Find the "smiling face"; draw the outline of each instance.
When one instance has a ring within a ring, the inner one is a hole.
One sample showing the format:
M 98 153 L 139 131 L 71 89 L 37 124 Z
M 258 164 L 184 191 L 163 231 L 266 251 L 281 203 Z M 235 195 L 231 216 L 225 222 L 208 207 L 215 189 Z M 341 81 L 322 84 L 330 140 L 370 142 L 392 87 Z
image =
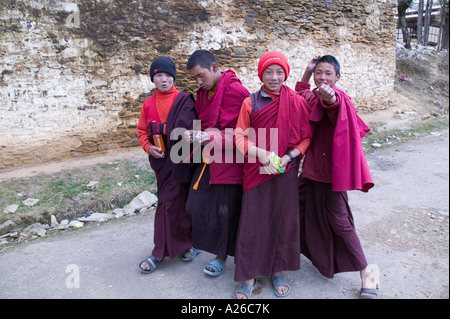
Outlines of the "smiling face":
M 169 91 L 172 87 L 173 85 L 174 79 L 171 75 L 167 73 L 162 72 L 154 75 L 153 80 L 157 90 L 161 92 L 165 92 Z
M 314 82 L 316 86 L 317 87 L 318 87 L 322 84 L 326 84 L 331 87 L 335 86 L 336 82 L 340 79 L 340 75 L 337 75 L 336 72 L 334 65 L 330 63 L 326 62 L 320 62 L 320 63 L 316 65 L 314 72 Z
M 286 76 L 284 69 L 279 65 L 277 64 L 272 64 L 267 67 L 263 72 L 262 77 L 262 81 L 265 89 L 271 92 L 277 93 L 280 92 L 282 86 L 285 80 Z
M 210 68 L 205 68 L 199 65 L 197 65 L 189 69 L 189 73 L 192 79 L 194 79 L 199 86 L 201 88 L 208 91 L 213 89 L 216 85 L 218 81 L 218 78 L 220 78 L 220 71 L 219 73 L 219 77 L 217 77 L 217 67 L 215 63 L 212 63 Z

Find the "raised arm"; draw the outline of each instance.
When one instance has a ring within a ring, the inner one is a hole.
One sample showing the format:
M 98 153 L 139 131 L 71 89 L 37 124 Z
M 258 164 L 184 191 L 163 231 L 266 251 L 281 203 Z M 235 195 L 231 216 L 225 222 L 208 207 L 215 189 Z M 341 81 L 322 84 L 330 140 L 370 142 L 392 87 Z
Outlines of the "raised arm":
M 301 82 L 304 82 L 309 83 L 309 82 L 314 71 L 314 68 L 318 59 L 321 57 L 319 56 L 315 56 L 314 58 L 309 61 L 302 77 Z

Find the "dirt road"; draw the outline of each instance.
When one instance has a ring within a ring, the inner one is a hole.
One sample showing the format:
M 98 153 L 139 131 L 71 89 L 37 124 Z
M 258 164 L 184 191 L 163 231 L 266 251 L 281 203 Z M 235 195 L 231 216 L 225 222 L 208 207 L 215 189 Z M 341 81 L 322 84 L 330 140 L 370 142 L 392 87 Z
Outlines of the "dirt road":
M 356 224 L 368 261 L 379 265 L 381 272 L 381 299 L 449 299 L 449 131 L 445 130 L 408 143 L 382 150 L 368 156 L 368 160 L 375 186 L 369 193 L 350 192 L 349 197 Z M 149 275 L 138 272 L 137 263 L 150 254 L 153 244 L 153 213 L 141 215 L 100 225 L 94 224 L 81 230 L 66 232 L 60 235 L 14 246 L 2 248 L 0 252 L 0 298 L 106 298 L 227 299 L 232 297 L 237 284 L 233 280 L 234 266 L 232 257 L 224 274 L 217 278 L 210 278 L 201 271 L 213 256 L 204 252 L 191 262 L 185 263 L 178 259 L 165 260 L 157 271 Z M 300 271 L 285 273 L 292 290 L 289 299 L 357 299 L 360 287 L 359 274 L 355 272 L 338 274 L 331 280 L 320 275 L 307 259 L 302 257 Z M 255 299 L 275 299 L 269 279 L 260 277 L 258 287 L 252 294 Z

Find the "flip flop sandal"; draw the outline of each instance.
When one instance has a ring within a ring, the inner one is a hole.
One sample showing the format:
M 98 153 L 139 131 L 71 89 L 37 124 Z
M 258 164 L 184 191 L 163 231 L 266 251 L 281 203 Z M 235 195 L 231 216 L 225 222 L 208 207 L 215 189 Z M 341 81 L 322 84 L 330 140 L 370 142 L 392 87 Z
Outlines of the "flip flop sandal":
M 290 293 L 290 287 L 288 283 L 285 279 L 283 275 L 279 275 L 281 276 L 272 277 L 272 281 L 273 289 L 274 292 L 277 297 L 285 297 L 289 295 Z M 288 287 L 288 288 L 287 292 L 283 294 L 279 294 L 277 290 L 277 288 L 282 287 L 280 286 Z
M 150 273 L 154 271 L 161 262 L 162 261 L 159 261 L 152 255 L 146 259 L 142 261 L 138 264 L 139 269 L 143 272 L 146 273 Z M 141 266 L 140 266 L 143 262 L 147 263 L 150 269 L 149 270 L 141 268 Z
M 221 263 L 213 259 L 204 269 L 203 271 L 207 274 L 211 276 L 216 277 L 222 274 L 226 266 L 226 263 Z M 209 270 L 208 267 L 212 269 L 214 270 Z
M 243 282 L 241 282 L 239 286 L 236 290 L 235 292 L 234 299 L 237 299 L 236 294 L 236 293 L 240 293 L 245 295 L 248 298 L 246 299 L 250 299 L 252 291 L 254 290 L 257 284 L 256 277 L 253 286 L 247 283 Z
M 379 292 L 379 288 L 361 288 L 360 297 L 360 299 L 378 299 Z
M 184 261 L 190 261 L 194 259 L 194 258 L 202 251 L 197 249 L 193 247 L 187 250 L 181 255 L 181 259 Z M 188 253 L 192 254 L 191 255 L 190 257 L 183 257 Z
M 376 288 L 361 288 L 360 297 L 360 299 L 378 299 L 379 294 L 380 276 L 380 272 L 379 267 L 375 264 L 369 264 L 368 267 L 373 275 L 376 284 Z

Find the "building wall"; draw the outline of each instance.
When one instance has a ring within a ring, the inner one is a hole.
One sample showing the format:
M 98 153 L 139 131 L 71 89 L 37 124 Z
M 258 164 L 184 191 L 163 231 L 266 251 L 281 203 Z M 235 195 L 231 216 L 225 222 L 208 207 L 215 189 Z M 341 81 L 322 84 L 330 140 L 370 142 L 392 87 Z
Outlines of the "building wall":
M 89 1 L 73 0 L 65 2 L 50 0 L 1 0 L 0 15 L 0 169 L 56 160 L 97 154 L 108 151 L 138 146 L 136 127 L 143 101 L 153 92 L 154 86 L 147 75 L 153 58 L 163 55 L 173 58 L 177 66 L 176 86 L 182 90 L 195 92 L 197 85 L 189 78 L 185 66 L 189 56 L 195 49 L 207 49 L 216 54 L 221 70 L 232 68 L 251 92 L 257 90 L 261 84 L 257 76 L 257 62 L 261 55 L 270 50 L 279 50 L 289 58 L 291 74 L 286 84 L 293 88 L 302 75 L 305 66 L 314 55 L 333 54 L 341 62 L 342 74 L 339 86 L 350 94 L 359 112 L 366 112 L 388 108 L 393 87 L 395 64 L 396 0 L 312 0 L 308 1 L 286 0 L 199 0 L 99 0 Z

